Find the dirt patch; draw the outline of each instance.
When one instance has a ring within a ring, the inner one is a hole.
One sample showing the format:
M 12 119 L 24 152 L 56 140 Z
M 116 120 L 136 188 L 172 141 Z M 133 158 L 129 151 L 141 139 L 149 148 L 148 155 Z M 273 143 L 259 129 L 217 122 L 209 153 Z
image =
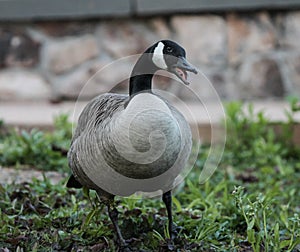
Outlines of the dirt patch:
M 31 182 L 33 178 L 40 179 L 38 180 L 42 180 L 44 179 L 43 175 L 49 179 L 52 184 L 58 184 L 62 179 L 66 178 L 67 174 L 62 174 L 58 172 L 51 171 L 45 172 L 32 169 L 24 169 L 8 168 L 0 167 L 0 184 L 7 184 L 16 183 L 18 184 L 26 182 Z

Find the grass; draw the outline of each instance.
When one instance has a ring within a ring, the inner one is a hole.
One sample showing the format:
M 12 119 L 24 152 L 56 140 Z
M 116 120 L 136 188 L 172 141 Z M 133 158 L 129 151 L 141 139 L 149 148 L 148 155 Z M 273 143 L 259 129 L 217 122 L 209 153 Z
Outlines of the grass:
M 292 99 L 291 108 L 287 113 L 287 123 L 281 123 L 282 129 L 280 134 L 275 134 L 274 129 L 262 112 L 255 114 L 250 104 L 247 112 L 243 112 L 241 103 L 236 102 L 228 104 L 226 108 L 228 133 L 226 146 L 221 163 L 211 178 L 204 184 L 199 185 L 198 178 L 209 152 L 209 145 L 202 148 L 194 168 L 186 179 L 184 185 L 176 190 L 173 198 L 174 220 L 181 229 L 173 246 L 167 243 L 167 219 L 163 203 L 160 199 L 119 198 L 120 226 L 126 238 L 135 237 L 132 245 L 133 251 L 292 251 L 300 251 L 300 192 L 299 188 L 300 174 L 300 149 L 291 142 L 294 113 L 298 112 L 297 100 Z M 34 180 L 30 183 L 5 185 L 0 186 L 0 249 L 6 248 L 11 251 L 117 251 L 112 225 L 103 206 L 99 204 L 94 193 L 90 193 L 90 201 L 86 192 L 67 189 L 64 180 L 53 186 L 45 176 L 43 181 Z M 67 148 L 70 140 L 71 128 L 66 116 L 61 116 L 55 120 L 56 129 L 51 133 L 34 130 L 28 133 L 12 131 L 1 136 L 0 153 L 0 163 L 5 166 L 32 166 L 38 169 L 49 170 L 68 171 L 66 156 L 52 146 Z
M 68 119 L 68 115 L 62 115 L 54 119 L 54 132 L 45 132 L 34 129 L 29 132 L 22 130 L 13 130 L 0 134 L 0 138 L 1 142 L 0 147 L 0 164 L 7 166 L 12 166 L 25 165 L 37 168 L 43 170 L 61 170 L 68 171 L 67 161 L 64 154 L 60 151 L 55 149 L 68 149 L 72 135 L 72 126 Z

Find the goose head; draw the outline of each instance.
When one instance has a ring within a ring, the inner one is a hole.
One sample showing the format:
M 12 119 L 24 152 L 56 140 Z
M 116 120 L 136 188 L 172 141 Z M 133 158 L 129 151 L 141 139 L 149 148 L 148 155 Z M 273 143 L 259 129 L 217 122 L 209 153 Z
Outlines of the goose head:
M 151 86 L 152 78 L 155 72 L 159 70 L 164 70 L 176 75 L 184 84 L 189 85 L 187 72 L 191 72 L 197 74 L 198 72 L 196 68 L 186 60 L 186 52 L 181 46 L 174 42 L 170 40 L 162 40 L 157 42 L 146 50 L 140 57 L 134 67 L 131 74 L 130 80 L 129 95 L 132 96 L 137 94 L 141 92 L 151 91 Z
M 149 52 L 151 53 L 152 59 L 151 59 L 153 63 L 158 69 L 165 70 L 176 75 L 185 85 L 189 84 L 187 77 L 187 72 L 191 72 L 197 75 L 198 70 L 191 64 L 186 60 L 186 54 L 185 50 L 181 46 L 174 42 L 169 40 L 162 40 L 151 46 Z

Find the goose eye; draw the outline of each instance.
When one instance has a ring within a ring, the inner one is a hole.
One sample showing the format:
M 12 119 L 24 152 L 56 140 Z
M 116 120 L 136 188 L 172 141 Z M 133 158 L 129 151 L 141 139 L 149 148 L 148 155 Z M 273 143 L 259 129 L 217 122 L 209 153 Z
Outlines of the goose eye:
M 167 47 L 166 50 L 168 53 L 172 53 L 173 52 L 173 48 L 171 47 Z

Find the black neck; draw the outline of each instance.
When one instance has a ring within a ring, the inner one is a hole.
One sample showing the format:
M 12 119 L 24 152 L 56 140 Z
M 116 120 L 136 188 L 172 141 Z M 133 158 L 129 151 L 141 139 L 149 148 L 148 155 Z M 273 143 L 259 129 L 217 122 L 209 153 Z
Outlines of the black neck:
M 132 96 L 136 95 L 138 93 L 142 92 L 151 91 L 152 87 L 152 82 L 153 74 L 142 74 L 140 75 L 132 75 L 130 78 L 129 91 L 129 95 Z
M 129 95 L 132 96 L 140 92 L 144 92 L 151 91 L 152 85 L 152 79 L 154 74 L 158 69 L 154 64 L 152 61 L 152 57 L 151 50 L 153 48 L 149 48 L 139 59 L 135 65 L 132 71 L 129 83 Z

